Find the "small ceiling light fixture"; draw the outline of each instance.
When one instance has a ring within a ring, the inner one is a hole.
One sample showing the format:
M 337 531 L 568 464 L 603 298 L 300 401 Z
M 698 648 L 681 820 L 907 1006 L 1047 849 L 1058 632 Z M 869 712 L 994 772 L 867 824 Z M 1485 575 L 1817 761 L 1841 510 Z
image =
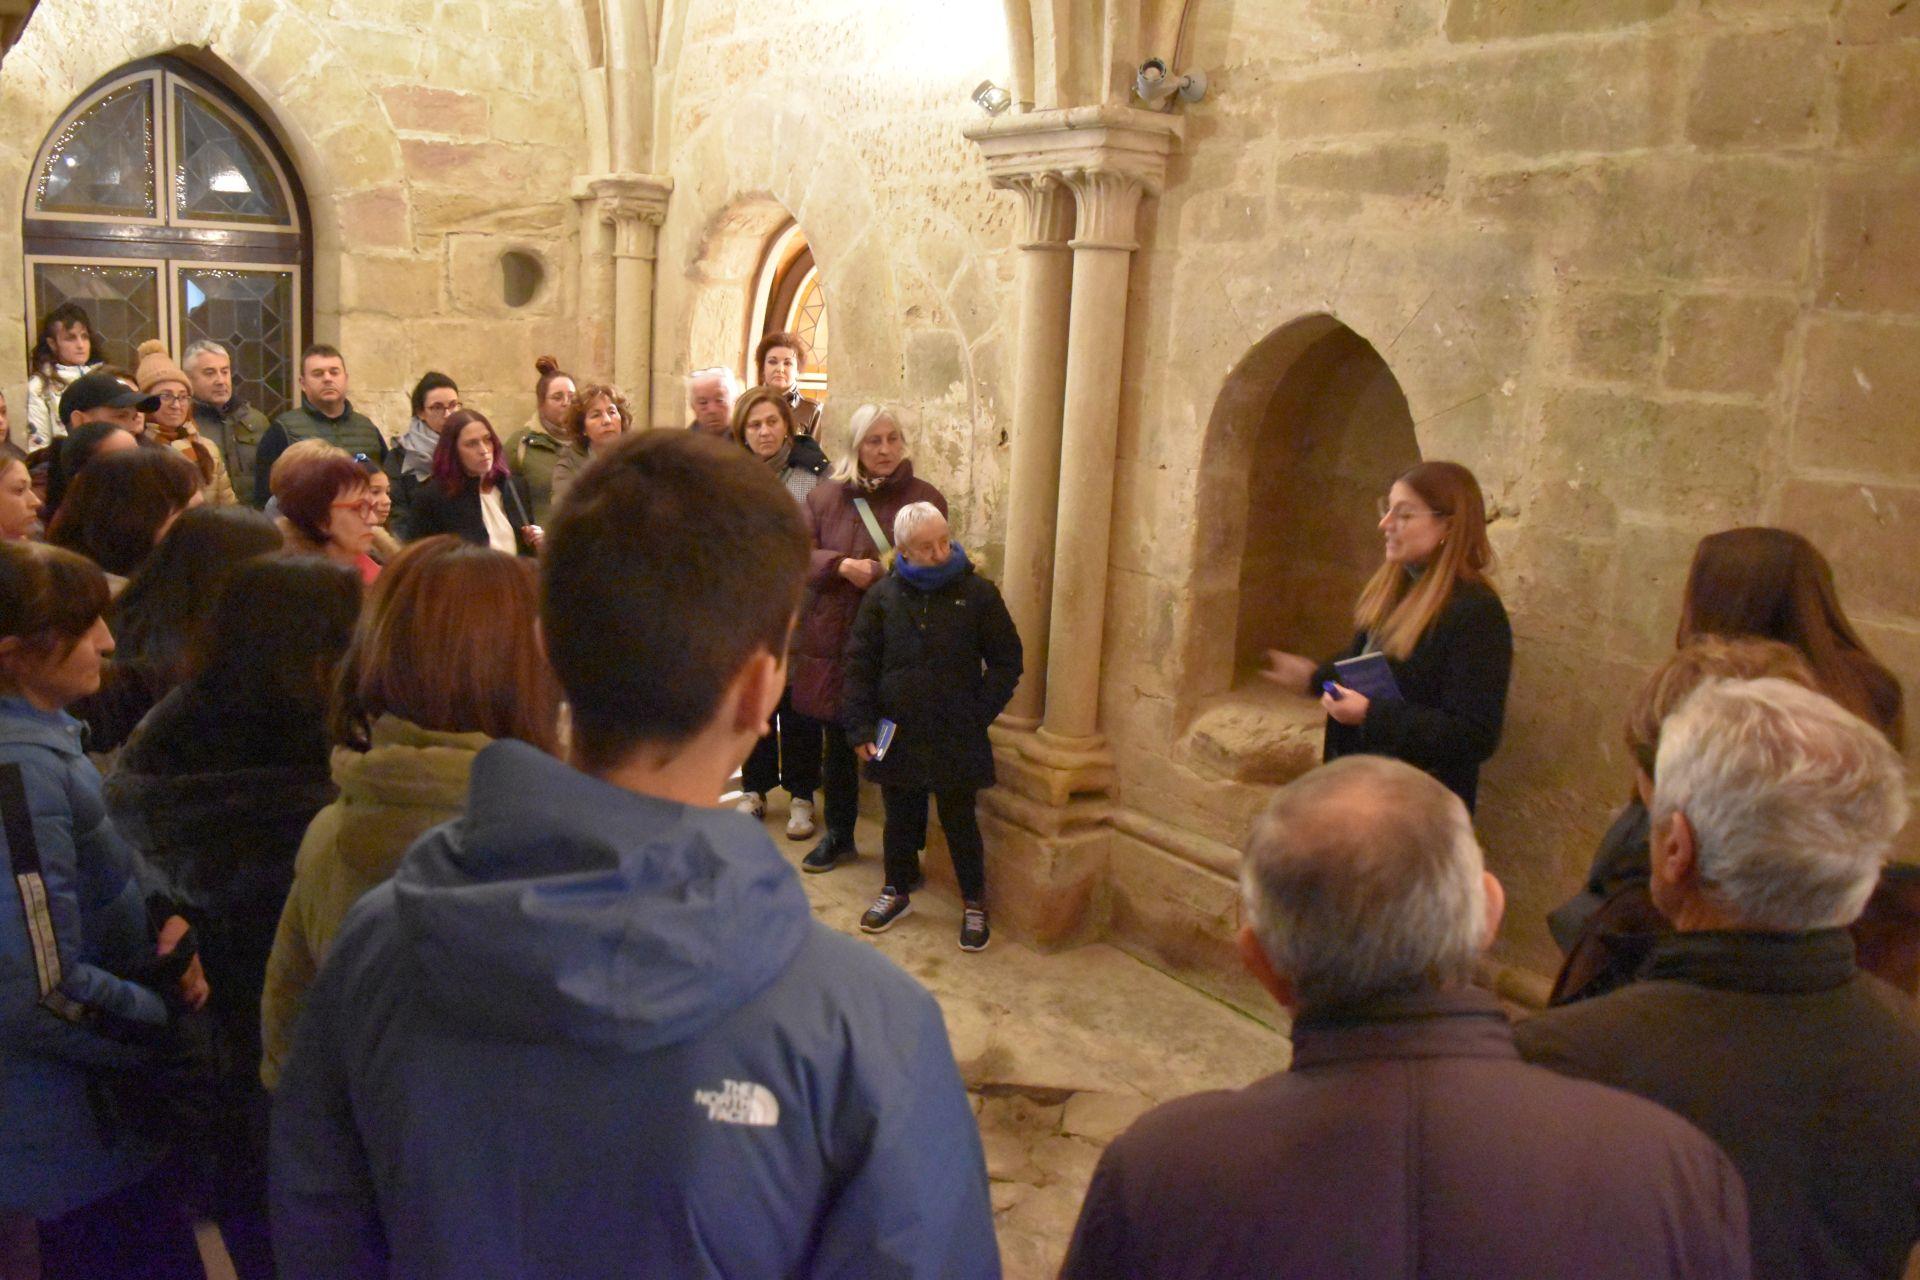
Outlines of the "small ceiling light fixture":
M 1171 75 L 1165 61 L 1158 58 L 1150 58 L 1140 66 L 1136 76 L 1135 91 L 1138 97 L 1149 106 L 1171 109 L 1171 100 L 1176 94 L 1183 101 L 1191 103 L 1201 101 L 1207 90 L 1207 79 L 1204 73 L 1197 71 L 1177 77 Z
M 1009 91 L 995 84 L 990 80 L 983 80 L 972 92 L 972 100 L 987 116 L 997 116 L 1005 112 L 1012 104 L 1012 96 Z

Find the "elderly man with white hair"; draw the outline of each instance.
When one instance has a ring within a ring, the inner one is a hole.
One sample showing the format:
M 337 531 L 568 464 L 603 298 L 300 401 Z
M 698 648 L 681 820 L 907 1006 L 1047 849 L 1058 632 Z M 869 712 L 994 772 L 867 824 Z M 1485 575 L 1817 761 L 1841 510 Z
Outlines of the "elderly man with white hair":
M 1719 1143 L 1743 1174 L 1752 1211 L 1752 1253 L 1757 1277 L 1896 1280 L 1920 1236 L 1920 1029 L 1912 1005 L 1883 983 L 1857 970 L 1847 926 L 1861 913 L 1909 809 L 1901 762 L 1882 734 L 1826 697 L 1778 678 L 1704 684 L 1661 725 L 1651 807 L 1651 898 L 1676 932 L 1657 942 L 1636 983 L 1602 997 L 1549 1012 L 1519 1027 L 1520 1050 L 1532 1062 L 1640 1094 L 1689 1119 Z
M 1113 1144 L 1097 1166 L 1062 1275 L 1070 1280 L 1123 1276 L 1144 1280 L 1232 1276 L 1529 1278 L 1601 1280 L 1748 1276 L 1744 1197 L 1733 1166 L 1699 1131 L 1664 1110 L 1615 1090 L 1563 1078 L 1520 1062 L 1502 1006 L 1471 984 L 1478 958 L 1495 933 L 1503 908 L 1502 888 L 1484 869 L 1463 802 L 1432 777 L 1395 759 L 1353 755 L 1283 787 L 1254 829 L 1243 865 L 1240 955 L 1255 978 L 1294 1016 L 1292 1067 L 1239 1091 L 1202 1094 L 1156 1108 Z
M 234 492 L 244 501 L 251 501 L 256 491 L 254 452 L 271 425 L 265 415 L 237 393 L 231 357 L 224 345 L 201 339 L 186 346 L 180 366 L 191 383 L 193 420 L 199 431 L 216 445 L 225 460 Z
M 734 406 L 740 392 L 740 384 L 732 370 L 724 367 L 713 367 L 698 370 L 688 376 L 687 383 L 690 412 L 693 416 L 688 428 L 722 438 L 731 437 Z

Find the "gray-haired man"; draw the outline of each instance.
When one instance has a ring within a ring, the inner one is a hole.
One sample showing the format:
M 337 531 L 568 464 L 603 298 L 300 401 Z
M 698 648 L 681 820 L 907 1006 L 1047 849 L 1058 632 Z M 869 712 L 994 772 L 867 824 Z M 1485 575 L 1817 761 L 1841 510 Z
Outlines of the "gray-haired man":
M 182 367 L 192 385 L 194 422 L 201 433 L 216 443 L 225 458 L 235 493 L 244 501 L 251 501 L 255 492 L 255 450 L 271 424 L 263 413 L 236 395 L 230 353 L 218 343 L 203 340 L 190 343 L 183 354 Z
M 1504 1280 L 1558 1275 L 1598 1280 L 1748 1276 L 1744 1195 L 1731 1164 L 1704 1136 L 1673 1114 L 1617 1091 L 1559 1077 L 1520 1062 L 1500 1004 L 1470 984 L 1477 960 L 1498 925 L 1504 896 L 1483 865 L 1462 801 L 1431 777 L 1399 761 L 1361 755 L 1340 760 L 1282 789 L 1255 828 L 1243 866 L 1242 957 L 1255 978 L 1294 1015 L 1292 1068 L 1242 1090 L 1187 1097 L 1151 1112 L 1110 1147 L 1098 1166 L 1065 1264 L 1065 1277 L 1410 1276 Z
M 731 370 L 722 366 L 695 371 L 687 380 L 689 407 L 693 417 L 688 428 L 719 437 L 728 437 L 731 432 L 733 408 L 740 389 L 737 379 Z
M 1720 1144 L 1741 1171 L 1752 1208 L 1752 1256 L 1758 1277 L 1898 1278 L 1920 1233 L 1920 1032 L 1910 1002 L 1857 968 L 1847 926 L 1861 913 L 1908 812 L 1902 764 L 1882 734 L 1826 698 L 1782 679 L 1705 684 L 1662 724 L 1651 807 L 1651 895 L 1677 932 L 1657 943 L 1638 982 L 1602 997 L 1554 1010 L 1519 1027 L 1519 1048 L 1531 1062 L 1641 1094 L 1690 1119 Z

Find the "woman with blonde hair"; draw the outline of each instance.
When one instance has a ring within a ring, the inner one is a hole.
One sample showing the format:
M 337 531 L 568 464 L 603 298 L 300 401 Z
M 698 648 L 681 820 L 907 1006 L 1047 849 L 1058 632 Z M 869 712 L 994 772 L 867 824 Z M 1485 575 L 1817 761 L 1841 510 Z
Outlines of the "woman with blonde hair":
M 555 461 L 552 472 L 550 507 L 557 508 L 574 481 L 590 460 L 619 440 L 634 424 L 627 399 L 619 389 L 609 384 L 590 384 L 577 392 L 567 418 L 568 443 Z
M 443 534 L 407 545 L 378 582 L 339 672 L 331 714 L 332 772 L 340 797 L 316 815 L 300 846 L 293 883 L 268 963 L 262 1013 L 264 1051 L 259 1074 L 268 1089 L 276 1086 L 303 999 L 348 910 L 363 894 L 391 876 L 403 853 L 427 829 L 458 816 L 466 804 L 469 772 L 476 754 L 495 739 L 515 738 L 550 752 L 556 751 L 560 696 L 539 638 L 537 582 L 531 563 Z
M 804 755 L 824 741 L 823 783 L 827 834 L 802 862 L 803 871 L 822 873 L 857 857 L 854 841 L 859 796 L 857 759 L 841 720 L 847 644 L 865 593 L 886 576 L 894 548 L 888 538 L 900 510 L 915 502 L 931 503 L 944 517 L 947 500 L 932 484 L 915 477 L 904 430 L 892 409 L 867 403 L 853 413 L 848 453 L 831 477 L 811 490 L 802 509 L 813 545 L 807 587 L 791 650 L 790 673 L 794 728 L 782 743 L 785 751 Z M 895 886 L 910 894 L 911 886 Z
M 1475 803 L 1479 766 L 1495 751 L 1501 736 L 1512 657 L 1512 634 L 1506 612 L 1489 579 L 1494 556 L 1487 536 L 1484 497 L 1472 472 L 1456 462 L 1421 462 L 1396 479 L 1379 507 L 1385 559 L 1356 603 L 1354 641 L 1336 660 L 1317 665 L 1309 658 L 1272 650 L 1265 675 L 1284 687 L 1319 698 L 1327 714 L 1324 760 L 1360 753 L 1394 757 L 1424 770 L 1458 794 L 1471 811 Z M 1363 671 L 1372 672 L 1367 692 L 1342 683 Z

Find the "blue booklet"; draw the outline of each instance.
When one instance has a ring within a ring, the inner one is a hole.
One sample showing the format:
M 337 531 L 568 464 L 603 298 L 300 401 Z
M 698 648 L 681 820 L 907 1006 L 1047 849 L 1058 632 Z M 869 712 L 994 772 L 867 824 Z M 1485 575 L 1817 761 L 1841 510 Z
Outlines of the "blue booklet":
M 875 750 L 873 760 L 878 761 L 884 759 L 897 732 L 897 724 L 889 719 L 882 718 L 878 721 L 874 746 Z
M 1339 684 L 1364 696 L 1370 700 L 1399 701 L 1403 699 L 1385 656 L 1377 651 L 1334 662 L 1334 667 Z

